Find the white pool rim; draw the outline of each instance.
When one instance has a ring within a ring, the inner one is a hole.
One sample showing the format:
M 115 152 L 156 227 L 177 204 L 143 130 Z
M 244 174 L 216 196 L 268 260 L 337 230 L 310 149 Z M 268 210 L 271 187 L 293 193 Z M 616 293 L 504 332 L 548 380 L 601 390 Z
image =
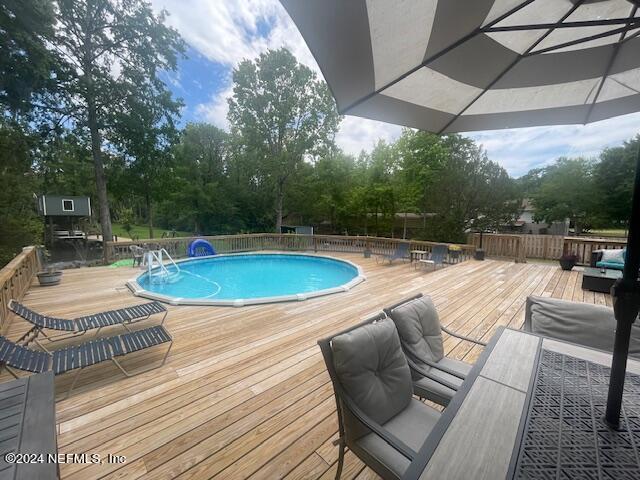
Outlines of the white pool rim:
M 349 265 L 356 269 L 358 275 L 345 284 L 330 288 L 309 292 L 287 295 L 260 297 L 244 299 L 235 299 L 217 300 L 210 298 L 188 298 L 168 296 L 145 290 L 138 282 L 138 278 L 147 272 L 141 273 L 127 281 L 126 285 L 135 296 L 151 299 L 172 305 L 232 306 L 237 307 L 260 304 L 295 301 L 302 301 L 311 298 L 344 292 L 348 291 L 367 279 L 361 267 L 351 261 L 330 256 L 298 252 L 239 252 L 230 254 L 222 254 L 181 259 L 174 262 L 178 264 L 215 258 L 239 256 L 264 255 L 278 255 L 305 256 L 313 258 L 322 258 L 344 263 Z

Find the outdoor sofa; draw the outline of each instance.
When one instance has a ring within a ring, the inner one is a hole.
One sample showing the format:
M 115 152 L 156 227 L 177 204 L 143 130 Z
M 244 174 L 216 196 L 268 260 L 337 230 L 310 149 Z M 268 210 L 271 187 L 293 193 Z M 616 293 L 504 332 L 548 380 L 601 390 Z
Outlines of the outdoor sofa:
M 619 270 L 623 271 L 626 257 L 626 248 L 621 249 L 606 249 L 596 250 L 591 253 L 590 266 L 596 268 L 603 268 Z
M 616 323 L 613 309 L 605 306 L 589 304 L 545 297 L 529 296 L 526 302 L 525 320 L 523 330 L 536 334 L 609 352 L 613 351 Z M 640 359 L 640 325 L 637 321 L 632 327 L 629 349 L 629 356 Z

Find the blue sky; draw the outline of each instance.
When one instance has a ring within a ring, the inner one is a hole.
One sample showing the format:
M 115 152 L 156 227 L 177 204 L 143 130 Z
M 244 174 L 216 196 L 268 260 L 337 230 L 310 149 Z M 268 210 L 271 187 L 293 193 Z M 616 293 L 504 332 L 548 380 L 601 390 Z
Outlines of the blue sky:
M 231 73 L 234 66 L 244 58 L 254 58 L 266 49 L 284 46 L 290 49 L 300 61 L 320 73 L 316 63 L 295 26 L 277 0 L 151 0 L 155 10 L 165 9 L 170 13 L 167 23 L 177 29 L 188 44 L 188 59 L 180 61 L 176 74 L 166 75 L 164 79 L 176 95 L 184 100 L 183 122 L 210 122 L 226 130 L 227 99 L 232 93 Z M 561 156 L 596 156 L 605 147 L 618 145 L 640 132 L 640 114 L 633 114 L 583 126 L 559 126 L 479 132 L 468 135 L 483 145 L 491 159 L 503 165 L 512 176 L 520 176 L 530 169 L 548 164 Z M 337 138 L 338 145 L 347 152 L 356 155 L 363 149 L 370 150 L 379 138 L 391 142 L 402 132 L 399 126 L 348 116 L 343 119 Z

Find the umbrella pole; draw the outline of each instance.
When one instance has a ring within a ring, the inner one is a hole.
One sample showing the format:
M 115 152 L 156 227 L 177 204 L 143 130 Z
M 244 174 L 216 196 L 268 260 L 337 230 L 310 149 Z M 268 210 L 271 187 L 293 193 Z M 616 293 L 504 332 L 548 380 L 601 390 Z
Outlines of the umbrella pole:
M 615 336 L 611 373 L 605 417 L 605 421 L 611 428 L 619 428 L 622 401 L 631 329 L 633 324 L 637 317 L 640 306 L 640 289 L 638 285 L 638 276 L 640 265 L 640 148 L 637 157 L 631 214 L 627 242 L 627 249 L 623 277 L 617 280 L 611 290 L 612 299 L 617 326 Z

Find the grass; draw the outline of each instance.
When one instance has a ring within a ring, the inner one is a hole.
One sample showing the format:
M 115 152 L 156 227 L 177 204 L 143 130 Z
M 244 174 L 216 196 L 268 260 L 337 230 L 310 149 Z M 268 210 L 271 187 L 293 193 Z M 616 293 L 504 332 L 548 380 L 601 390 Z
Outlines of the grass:
M 133 236 L 137 236 L 140 240 L 145 239 L 150 239 L 148 226 L 142 225 L 133 225 L 130 232 L 126 232 L 121 224 L 113 223 L 112 225 L 113 233 L 119 237 L 130 238 Z M 164 233 L 170 233 L 170 231 L 158 228 L 154 228 L 154 238 L 161 238 Z M 191 233 L 182 231 L 176 231 L 176 236 L 185 237 L 191 236 Z
M 598 235 L 616 237 L 622 237 L 622 238 L 626 237 L 626 230 L 622 229 L 596 229 L 594 230 L 590 230 L 587 234 L 594 236 Z

